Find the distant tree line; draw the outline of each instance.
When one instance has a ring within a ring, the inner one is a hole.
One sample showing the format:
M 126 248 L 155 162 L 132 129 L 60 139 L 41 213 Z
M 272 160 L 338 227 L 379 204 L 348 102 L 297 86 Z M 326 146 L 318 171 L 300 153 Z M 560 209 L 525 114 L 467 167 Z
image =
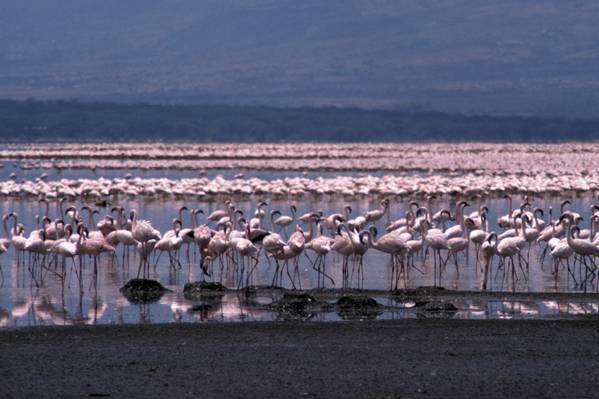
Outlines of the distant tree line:
M 392 141 L 396 142 L 449 141 L 492 141 L 551 142 L 573 140 L 599 140 L 599 119 L 579 119 L 512 116 L 472 116 L 427 112 L 413 112 L 326 107 L 314 108 L 275 108 L 258 106 L 206 105 L 179 105 L 175 106 L 148 104 L 88 103 L 74 101 L 0 100 L 0 140 L 5 141 L 44 141 L 57 140 L 122 141 L 145 140 L 217 142 L 286 141 Z

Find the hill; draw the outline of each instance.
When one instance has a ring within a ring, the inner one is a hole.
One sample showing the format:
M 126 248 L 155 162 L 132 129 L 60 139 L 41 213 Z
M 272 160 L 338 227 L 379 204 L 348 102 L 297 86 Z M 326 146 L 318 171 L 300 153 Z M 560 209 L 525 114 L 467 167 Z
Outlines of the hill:
M 326 107 L 316 108 L 280 108 L 249 106 L 211 105 L 182 105 L 172 106 L 144 104 L 86 103 L 70 101 L 22 101 L 0 100 L 0 137 L 3 141 L 50 140 L 115 140 L 119 141 L 158 140 L 170 141 L 183 140 L 210 142 L 295 141 L 413 141 L 536 141 L 599 140 L 599 119 L 580 119 L 509 116 L 470 116 L 429 112 L 413 112 Z
M 424 110 L 471 114 L 519 114 L 552 116 L 599 117 L 599 52 L 596 45 L 599 41 L 599 3 L 576 0 L 485 1 L 471 0 L 308 0 L 304 1 L 282 0 L 114 0 L 8 1 L 0 3 L 0 93 L 7 98 L 75 99 L 128 102 L 149 102 L 166 104 L 213 103 L 240 105 L 296 106 L 335 106 L 379 109 Z

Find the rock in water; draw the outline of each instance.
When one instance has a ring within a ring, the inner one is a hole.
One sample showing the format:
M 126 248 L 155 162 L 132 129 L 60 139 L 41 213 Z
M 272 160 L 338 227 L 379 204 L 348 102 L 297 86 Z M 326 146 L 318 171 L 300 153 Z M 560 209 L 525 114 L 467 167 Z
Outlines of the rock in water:
M 434 300 L 425 304 L 417 310 L 417 317 L 422 318 L 452 318 L 456 313 L 458 309 L 455 305 L 449 302 L 438 301 Z
M 282 310 L 295 311 L 300 311 L 305 309 L 316 304 L 316 299 L 312 295 L 305 293 L 285 293 L 281 299 L 276 303 L 273 306 L 278 308 Z
M 365 295 L 343 295 L 337 302 L 337 306 L 344 308 L 353 308 L 357 309 L 364 308 L 379 308 L 379 304 L 376 300 Z
M 221 296 L 225 294 L 226 289 L 221 283 L 215 282 L 193 282 L 185 284 L 183 292 L 185 299 L 192 300 L 207 296 Z
M 365 295 L 343 295 L 337 302 L 336 304 L 339 308 L 339 314 L 342 318 L 347 320 L 364 319 L 376 319 L 381 314 L 380 305 L 376 300 Z
M 281 313 L 284 318 L 299 320 L 307 320 L 313 317 L 315 311 L 319 310 L 320 305 L 312 295 L 305 293 L 285 293 L 281 299 L 275 303 L 271 305 L 271 308 Z
M 158 301 L 166 291 L 170 291 L 156 280 L 142 279 L 131 279 L 119 290 L 131 303 L 149 303 Z
M 455 312 L 458 310 L 456 306 L 449 302 L 433 301 L 425 304 L 421 309 L 422 311 L 431 312 Z

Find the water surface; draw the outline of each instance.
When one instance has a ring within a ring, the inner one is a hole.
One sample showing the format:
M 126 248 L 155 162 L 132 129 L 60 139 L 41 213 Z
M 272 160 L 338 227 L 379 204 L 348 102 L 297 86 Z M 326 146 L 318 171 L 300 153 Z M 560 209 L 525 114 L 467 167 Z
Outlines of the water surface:
M 39 264 L 32 274 L 33 265 L 28 262 L 17 264 L 13 248 L 0 257 L 4 277 L 0 290 L 0 323 L 4 326 L 19 326 L 49 324 L 109 324 L 149 322 L 274 320 L 282 316 L 264 307 L 248 305 L 238 294 L 229 293 L 216 302 L 208 304 L 185 300 L 181 291 L 185 283 L 202 279 L 197 254 L 192 249 L 188 260 L 184 246 L 180 256 L 180 265 L 170 266 L 166 254 L 151 268 L 151 276 L 173 291 L 155 303 L 143 305 L 132 304 L 120 294 L 118 289 L 137 274 L 138 259 L 132 257 L 124 261 L 120 247 L 115 258 L 103 256 L 99 266 L 97 283 L 93 283 L 93 267 L 87 261 L 80 279 L 67 261 L 67 277 L 64 285 L 52 268 L 40 271 Z M 512 317 L 551 317 L 564 314 L 597 313 L 597 305 L 593 303 L 515 303 L 463 301 L 454 317 L 481 318 Z M 350 201 L 325 197 L 314 198 L 308 197 L 299 202 L 256 196 L 250 200 L 234 200 L 236 207 L 252 215 L 258 200 L 268 200 L 269 208 L 288 213 L 290 204 L 297 205 L 299 215 L 309 211 L 320 210 L 327 214 L 341 212 L 347 204 L 353 208 L 353 217 L 378 206 L 379 198 L 371 197 Z M 180 207 L 198 208 L 207 213 L 222 208 L 224 199 L 201 202 L 170 200 L 111 198 L 112 205 L 121 205 L 128 209 L 137 209 L 141 218 L 151 220 L 154 226 L 163 232 L 171 228 L 171 222 Z M 515 288 L 520 292 L 579 292 L 583 290 L 563 268 L 556 278 L 552 273 L 549 256 L 541 266 L 539 260 L 542 250 L 536 245 L 531 247 L 528 279 L 520 274 Z M 449 260 L 440 285 L 457 290 L 480 290 L 482 275 L 472 246 L 468 258 L 459 257 L 459 277 L 453 262 Z M 389 256 L 370 248 L 364 258 L 364 278 L 362 288 L 370 290 L 386 290 L 390 288 L 391 269 Z M 416 268 L 399 282 L 402 289 L 434 285 L 432 259 L 429 253 L 425 260 L 421 255 L 415 258 Z M 44 213 L 36 201 L 4 199 L 0 202 L 0 213 L 16 212 L 29 231 L 35 224 L 35 215 Z M 317 288 L 318 275 L 305 255 L 301 255 L 299 263 L 300 278 L 294 283 L 299 289 Z M 115 177 L 130 173 L 143 177 L 141 172 L 119 170 L 115 171 L 64 171 L 59 174 L 51 173 L 49 178 L 72 177 Z M 263 256 L 251 279 L 253 285 L 270 285 L 276 265 Z M 211 280 L 222 281 L 228 288 L 236 288 L 239 280 L 234 263 L 225 262 L 222 278 L 216 263 Z M 511 276 L 498 269 L 496 260 L 489 290 L 501 291 L 512 289 Z M 490 210 L 490 230 L 501 231 L 496 225 L 497 217 L 506 213 L 507 202 L 501 199 L 490 199 L 485 202 Z M 327 288 L 340 288 L 342 257 L 332 254 L 327 259 L 327 271 L 336 283 L 335 287 L 327 281 Z M 404 217 L 409 200 L 392 199 L 389 220 Z M 586 217 L 593 201 L 591 197 L 571 198 L 572 208 Z M 408 309 L 387 310 L 380 313 L 379 318 L 417 317 L 416 311 Z M 550 205 L 557 210 L 563 198 L 529 198 L 534 205 L 547 210 Z M 178 178 L 194 172 L 168 171 L 148 171 L 150 175 Z M 433 203 L 434 210 L 455 207 L 455 201 L 447 198 Z M 337 320 L 344 318 L 335 312 L 317 314 L 316 319 Z M 248 173 L 263 177 L 279 178 L 282 174 L 255 171 Z M 50 217 L 58 217 L 57 204 L 51 204 Z M 585 288 L 590 291 L 597 291 L 596 282 L 589 282 Z M 282 287 L 293 288 L 290 280 L 284 277 Z M 40 171 L 19 171 L 20 177 L 29 178 L 26 174 Z M 480 199 L 470 203 L 475 210 L 481 203 Z M 384 220 L 377 224 L 378 231 L 384 231 Z M 13 166 L 7 165 L 0 173 L 7 174 Z M 185 214 L 183 223 L 189 228 L 190 219 Z M 108 212 L 110 208 L 99 208 L 101 216 Z M 357 277 L 354 273 L 351 284 L 357 286 Z M 514 205 L 523 200 L 515 196 Z M 264 298 L 265 304 L 275 299 Z

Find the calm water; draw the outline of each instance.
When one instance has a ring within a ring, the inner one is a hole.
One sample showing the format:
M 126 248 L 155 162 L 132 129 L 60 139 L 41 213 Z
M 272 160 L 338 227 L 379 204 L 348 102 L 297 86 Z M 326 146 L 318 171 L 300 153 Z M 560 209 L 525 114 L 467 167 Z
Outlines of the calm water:
M 43 270 L 33 278 L 28 263 L 18 265 L 12 248 L 0 258 L 4 278 L 0 290 L 0 326 L 15 326 L 86 323 L 91 324 L 166 322 L 273 320 L 280 318 L 280 314 L 248 302 L 244 297 L 231 293 L 207 303 L 200 301 L 188 301 L 183 296 L 182 291 L 184 283 L 201 279 L 197 255 L 192 251 L 188 262 L 184 247 L 181 253 L 181 267 L 169 267 L 168 257 L 165 253 L 151 272 L 151 278 L 158 280 L 173 292 L 166 294 L 156 303 L 141 305 L 132 304 L 120 294 L 119 289 L 129 279 L 136 276 L 138 260 L 132 258 L 123 264 L 122 249 L 118 250 L 116 259 L 103 255 L 99 268 L 97 284 L 93 284 L 93 268 L 87 262 L 80 280 L 69 261 L 67 265 L 67 277 L 64 283 L 52 270 Z M 517 303 L 493 301 L 461 301 L 454 317 L 483 318 L 512 317 L 552 317 L 575 314 L 597 314 L 597 304 L 591 303 L 584 304 L 540 301 Z M 138 209 L 140 218 L 151 220 L 154 226 L 163 232 L 171 228 L 171 221 L 180 206 L 203 209 L 206 213 L 223 207 L 222 200 L 211 202 L 132 200 L 114 198 L 113 204 Z M 540 252 L 538 246 L 533 246 L 530 255 L 529 279 L 519 278 L 516 290 L 526 292 L 580 292 L 566 271 L 562 270 L 557 281 L 551 273 L 550 258 L 546 258 L 544 268 L 538 262 Z M 474 252 L 471 246 L 469 264 L 465 258 L 459 257 L 460 275 L 456 274 L 452 261 L 448 263 L 441 285 L 447 288 L 462 290 L 479 290 L 482 274 L 476 264 Z M 343 199 L 309 198 L 297 203 L 298 214 L 319 209 L 326 214 L 341 212 L 346 205 L 351 205 L 355 216 L 378 206 L 378 199 L 373 198 L 347 202 Z M 365 257 L 364 289 L 385 290 L 390 286 L 391 269 L 388 256 L 370 248 Z M 28 233 L 34 225 L 35 215 L 43 212 L 36 201 L 2 200 L 0 210 L 2 214 L 13 211 L 19 214 L 19 221 L 25 223 Z M 417 256 L 415 263 L 421 272 L 412 269 L 408 279 L 401 281 L 400 286 L 410 288 L 433 285 L 432 257 L 425 260 Z M 284 213 L 289 213 L 290 202 L 265 198 L 255 198 L 250 201 L 234 201 L 236 206 L 247 214 L 252 214 L 258 201 L 264 199 L 270 203 L 270 209 L 279 209 Z M 380 303 L 389 306 L 377 317 L 382 318 L 403 318 L 418 317 L 415 309 L 406 309 L 385 298 L 380 298 Z M 253 285 L 269 285 L 276 267 L 262 256 L 253 276 Z M 302 289 L 317 287 L 318 275 L 303 254 L 300 258 L 300 279 Z M 487 200 L 490 211 L 490 230 L 501 231 L 495 224 L 497 217 L 506 213 L 506 200 Z M 341 257 L 331 254 L 327 260 L 327 271 L 339 286 L 341 282 Z M 490 290 L 511 290 L 511 282 L 504 278 L 503 271 L 497 271 L 495 260 Z M 586 217 L 593 198 L 571 198 L 572 208 Z M 229 287 L 235 287 L 237 280 L 234 264 L 225 266 L 222 282 Z M 391 203 L 391 220 L 403 217 L 409 201 Z M 557 209 L 563 198 L 533 200 L 533 204 L 547 210 L 550 205 Z M 339 320 L 344 316 L 331 311 L 314 315 L 316 320 Z M 433 203 L 435 211 L 444 206 L 453 209 L 455 204 L 447 200 Z M 73 177 L 86 177 L 91 171 L 67 171 Z M 186 172 L 163 171 L 171 178 L 186 176 Z M 276 299 L 272 297 L 259 298 L 259 304 L 266 305 Z M 54 218 L 57 212 L 53 203 L 49 215 Z M 384 221 L 380 221 L 377 226 L 380 232 L 384 230 Z M 110 173 L 103 172 L 95 177 L 111 177 Z M 282 283 L 287 288 L 292 287 L 287 278 Z M 587 290 L 596 291 L 596 285 L 587 285 Z M 217 271 L 211 279 L 221 280 Z M 127 171 L 113 171 L 121 177 Z M 184 222 L 188 228 L 190 221 L 186 215 Z M 100 215 L 104 215 L 109 209 L 100 209 Z M 515 205 L 520 202 L 521 198 L 514 198 Z M 477 208 L 480 203 L 472 202 L 472 206 Z M 279 177 L 274 171 L 269 174 Z M 355 277 L 351 284 L 356 285 Z
M 102 177 L 109 179 L 122 178 L 128 175 L 143 178 L 166 178 L 173 179 L 207 177 L 212 179 L 220 175 L 228 180 L 237 176 L 248 178 L 259 178 L 265 180 L 299 177 L 315 178 L 322 177 L 347 176 L 357 175 L 355 172 L 341 171 L 308 171 L 304 172 L 294 171 L 271 171 L 228 169 L 209 169 L 202 172 L 195 170 L 152 169 L 148 170 L 130 169 L 123 168 L 119 169 L 57 169 L 53 168 L 47 169 L 43 168 L 21 169 L 19 161 L 0 161 L 0 180 L 7 180 L 14 172 L 18 181 L 25 180 L 33 180 L 46 173 L 48 181 L 79 178 L 90 179 L 96 179 Z M 357 174 L 377 176 L 390 175 L 395 173 L 388 171 L 368 171 L 370 172 Z M 418 174 L 418 172 L 400 172 L 401 176 L 407 174 L 411 175 Z

